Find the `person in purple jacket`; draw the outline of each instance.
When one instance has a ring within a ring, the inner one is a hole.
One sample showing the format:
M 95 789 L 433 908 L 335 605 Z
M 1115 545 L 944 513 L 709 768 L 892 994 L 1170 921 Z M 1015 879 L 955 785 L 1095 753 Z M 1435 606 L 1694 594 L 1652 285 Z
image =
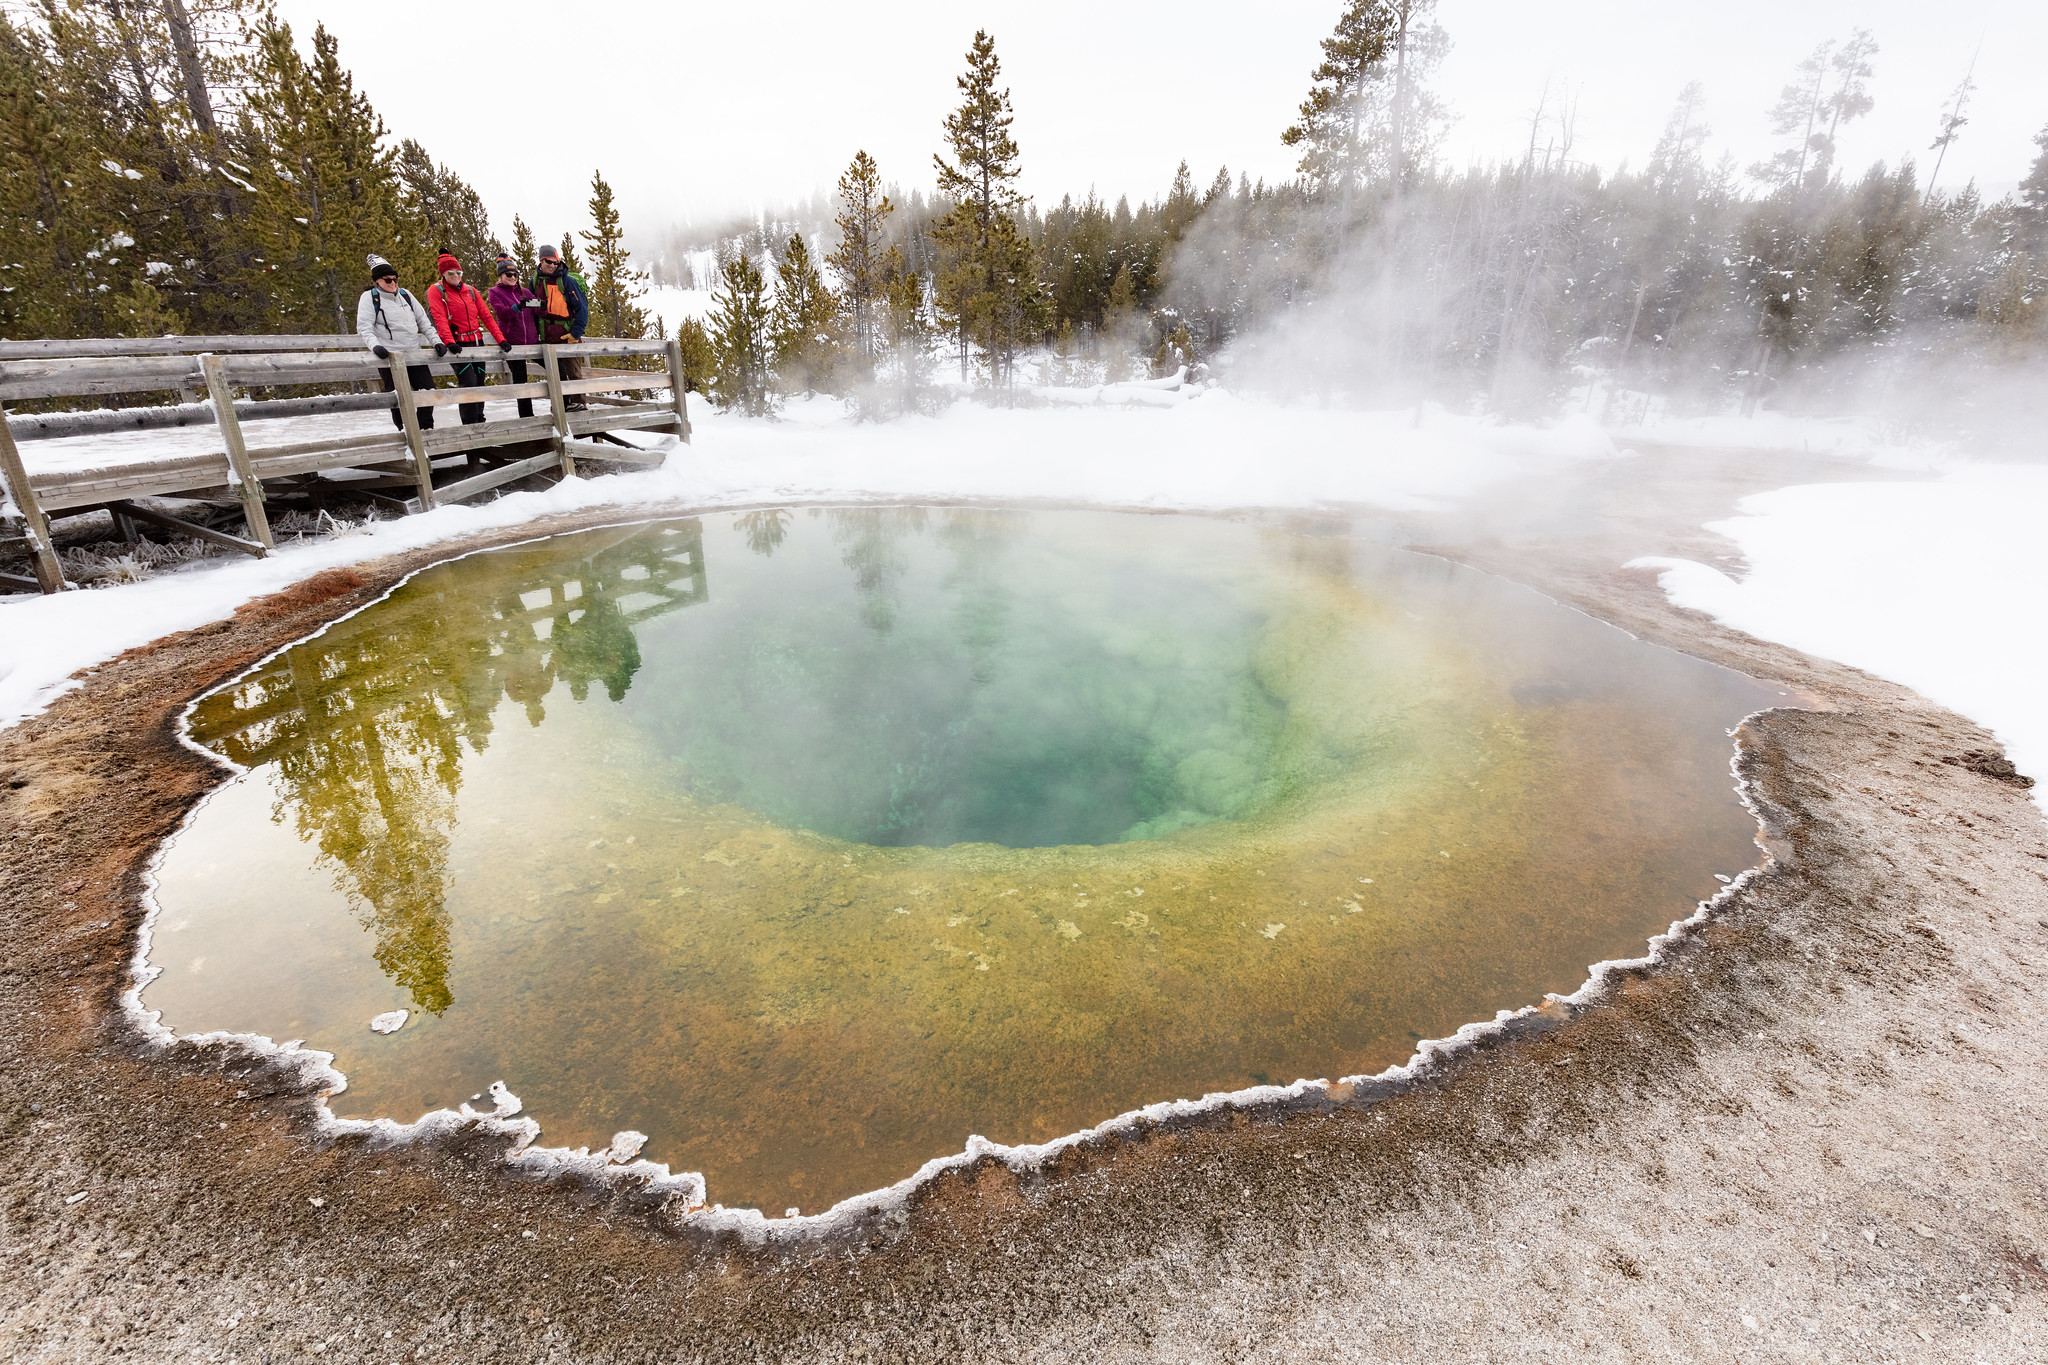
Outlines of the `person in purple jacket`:
M 540 301 L 520 280 L 518 264 L 508 257 L 498 257 L 496 263 L 496 281 L 488 293 L 487 301 L 498 321 L 507 343 L 522 346 L 539 344 L 540 338 Z M 508 358 L 507 363 L 513 383 L 519 384 L 527 382 L 527 364 L 525 360 Z M 523 398 L 518 401 L 518 415 L 523 418 L 534 416 L 533 400 Z

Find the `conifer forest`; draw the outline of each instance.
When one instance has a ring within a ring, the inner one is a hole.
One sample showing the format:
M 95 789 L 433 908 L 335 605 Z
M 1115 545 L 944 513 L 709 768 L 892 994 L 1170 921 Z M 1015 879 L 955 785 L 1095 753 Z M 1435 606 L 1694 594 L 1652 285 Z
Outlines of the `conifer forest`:
M 1451 41 L 1429 0 L 1348 0 L 1319 53 L 1304 53 L 1304 92 L 1295 121 L 1272 132 L 1298 157 L 1294 176 L 1276 183 L 1183 162 L 1147 201 L 1066 193 L 1055 204 L 1022 197 L 1012 96 L 993 35 L 972 35 L 928 166 L 884 166 L 856 148 L 831 192 L 723 224 L 624 224 L 603 171 L 592 168 L 587 223 L 539 237 L 516 205 L 486 205 L 453 162 L 383 123 L 325 29 L 297 36 L 258 0 L 43 0 L 0 11 L 0 188 L 7 223 L 0 333 L 8 338 L 346 331 L 367 252 L 388 254 L 409 279 L 426 280 L 441 249 L 478 264 L 506 250 L 530 267 L 537 240 L 556 240 L 590 284 L 593 334 L 653 336 L 662 324 L 640 301 L 648 285 L 716 290 L 712 312 L 678 328 L 691 382 L 721 406 L 766 415 L 790 394 L 839 393 L 874 418 L 929 407 L 966 385 L 997 402 L 1026 402 L 1033 386 L 1110 383 L 1191 368 L 1249 390 L 1399 402 L 1423 399 L 1511 415 L 1554 409 L 1599 381 L 1606 404 L 1661 401 L 1728 410 L 1821 403 L 1883 391 L 1901 366 L 1934 367 L 1950 393 L 1976 393 L 2039 354 L 2048 335 L 2048 134 L 2018 191 L 1995 200 L 1940 176 L 1948 144 L 1968 134 L 1967 82 L 1938 122 L 1927 160 L 1850 167 L 1835 157 L 1841 130 L 1869 112 L 1877 41 L 1858 29 L 1790 61 L 1770 120 L 1781 150 L 1753 166 L 1711 157 L 1699 85 L 1674 92 L 1669 121 L 1643 165 L 1599 168 L 1575 156 L 1570 99 L 1539 107 L 1515 157 L 1451 166 L 1438 151 L 1449 114 L 1431 80 Z

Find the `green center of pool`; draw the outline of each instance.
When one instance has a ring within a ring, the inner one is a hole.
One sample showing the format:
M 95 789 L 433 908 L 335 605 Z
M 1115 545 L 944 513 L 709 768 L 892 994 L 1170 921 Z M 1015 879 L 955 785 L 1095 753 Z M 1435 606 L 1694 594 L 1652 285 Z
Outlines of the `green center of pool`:
M 331 1050 L 350 1081 L 337 1112 L 407 1118 L 506 1080 L 556 1145 L 601 1144 L 625 1127 L 650 1133 L 649 1155 L 706 1174 L 714 1200 L 809 1211 L 901 1178 L 976 1132 L 1007 1142 L 1045 1140 L 1151 1101 L 1391 1065 L 1423 1038 L 1578 985 L 1591 961 L 1629 955 L 1754 855 L 1728 773 L 1728 726 L 1782 696 L 1737 675 L 1646 645 L 1499 580 L 1370 544 L 1341 522 L 1266 525 L 1207 518 L 887 508 L 766 511 L 580 533 L 441 564 L 197 704 L 192 735 L 246 769 L 206 804 L 163 856 L 147 1003 L 179 1031 L 248 1031 Z M 398 1033 L 373 1035 L 367 1021 L 394 1008 L 413 1012 Z

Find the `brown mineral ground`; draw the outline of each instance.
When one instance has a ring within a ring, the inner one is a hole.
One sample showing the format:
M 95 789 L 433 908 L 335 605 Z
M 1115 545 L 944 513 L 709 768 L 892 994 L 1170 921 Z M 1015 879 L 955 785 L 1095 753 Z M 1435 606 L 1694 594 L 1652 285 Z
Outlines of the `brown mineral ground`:
M 1518 489 L 1462 513 L 1379 519 L 1403 542 L 1518 580 L 1641 636 L 1794 688 L 1819 709 L 1764 713 L 1738 733 L 1738 767 L 1773 861 L 1657 966 L 1613 976 L 1597 1002 L 1460 1055 L 1390 1099 L 1235 1112 L 1073 1148 L 1027 1177 L 989 1160 L 921 1187 L 903 1213 L 791 1248 L 708 1235 L 629 1188 L 522 1182 L 498 1165 L 503 1140 L 473 1128 L 427 1147 L 320 1140 L 309 1085 L 226 1044 L 152 1048 L 122 1012 L 149 855 L 217 776 L 176 734 L 186 701 L 457 546 L 336 571 L 109 663 L 42 715 L 0 736 L 0 1357 L 11 1360 L 671 1361 L 676 1360 L 2038 1360 L 2048 1357 L 2047 1089 L 2048 830 L 1986 731 L 1904 689 L 1671 608 L 1649 574 L 1617 568 L 1635 555 L 1729 556 L 1733 547 L 1699 528 L 1751 491 L 1873 473 L 1817 461 L 1652 452 L 1545 489 Z M 606 518 L 505 532 L 504 542 Z

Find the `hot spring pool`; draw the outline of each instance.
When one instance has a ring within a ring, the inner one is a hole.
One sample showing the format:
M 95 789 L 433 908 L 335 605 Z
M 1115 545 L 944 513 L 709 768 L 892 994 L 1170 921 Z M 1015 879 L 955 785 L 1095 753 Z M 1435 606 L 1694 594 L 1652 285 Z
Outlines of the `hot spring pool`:
M 555 1145 L 601 1145 L 626 1127 L 650 1133 L 649 1156 L 705 1174 L 714 1201 L 808 1212 L 899 1179 L 978 1132 L 1001 1142 L 1042 1141 L 1160 1099 L 1385 1068 L 1425 1038 L 1580 985 L 1591 962 L 1629 955 L 1754 859 L 1753 824 L 1732 790 L 1729 727 L 1784 696 L 1737 674 L 1643 643 L 1502 580 L 1373 544 L 1342 521 L 1279 526 L 1198 517 L 907 508 L 749 512 L 584 532 L 444 563 L 198 702 L 193 739 L 242 766 L 163 853 L 146 1004 L 179 1032 L 244 1031 L 330 1050 L 350 1080 L 336 1113 L 408 1119 L 506 1080 Z M 398 1033 L 372 1034 L 373 1015 L 411 1010 Z

